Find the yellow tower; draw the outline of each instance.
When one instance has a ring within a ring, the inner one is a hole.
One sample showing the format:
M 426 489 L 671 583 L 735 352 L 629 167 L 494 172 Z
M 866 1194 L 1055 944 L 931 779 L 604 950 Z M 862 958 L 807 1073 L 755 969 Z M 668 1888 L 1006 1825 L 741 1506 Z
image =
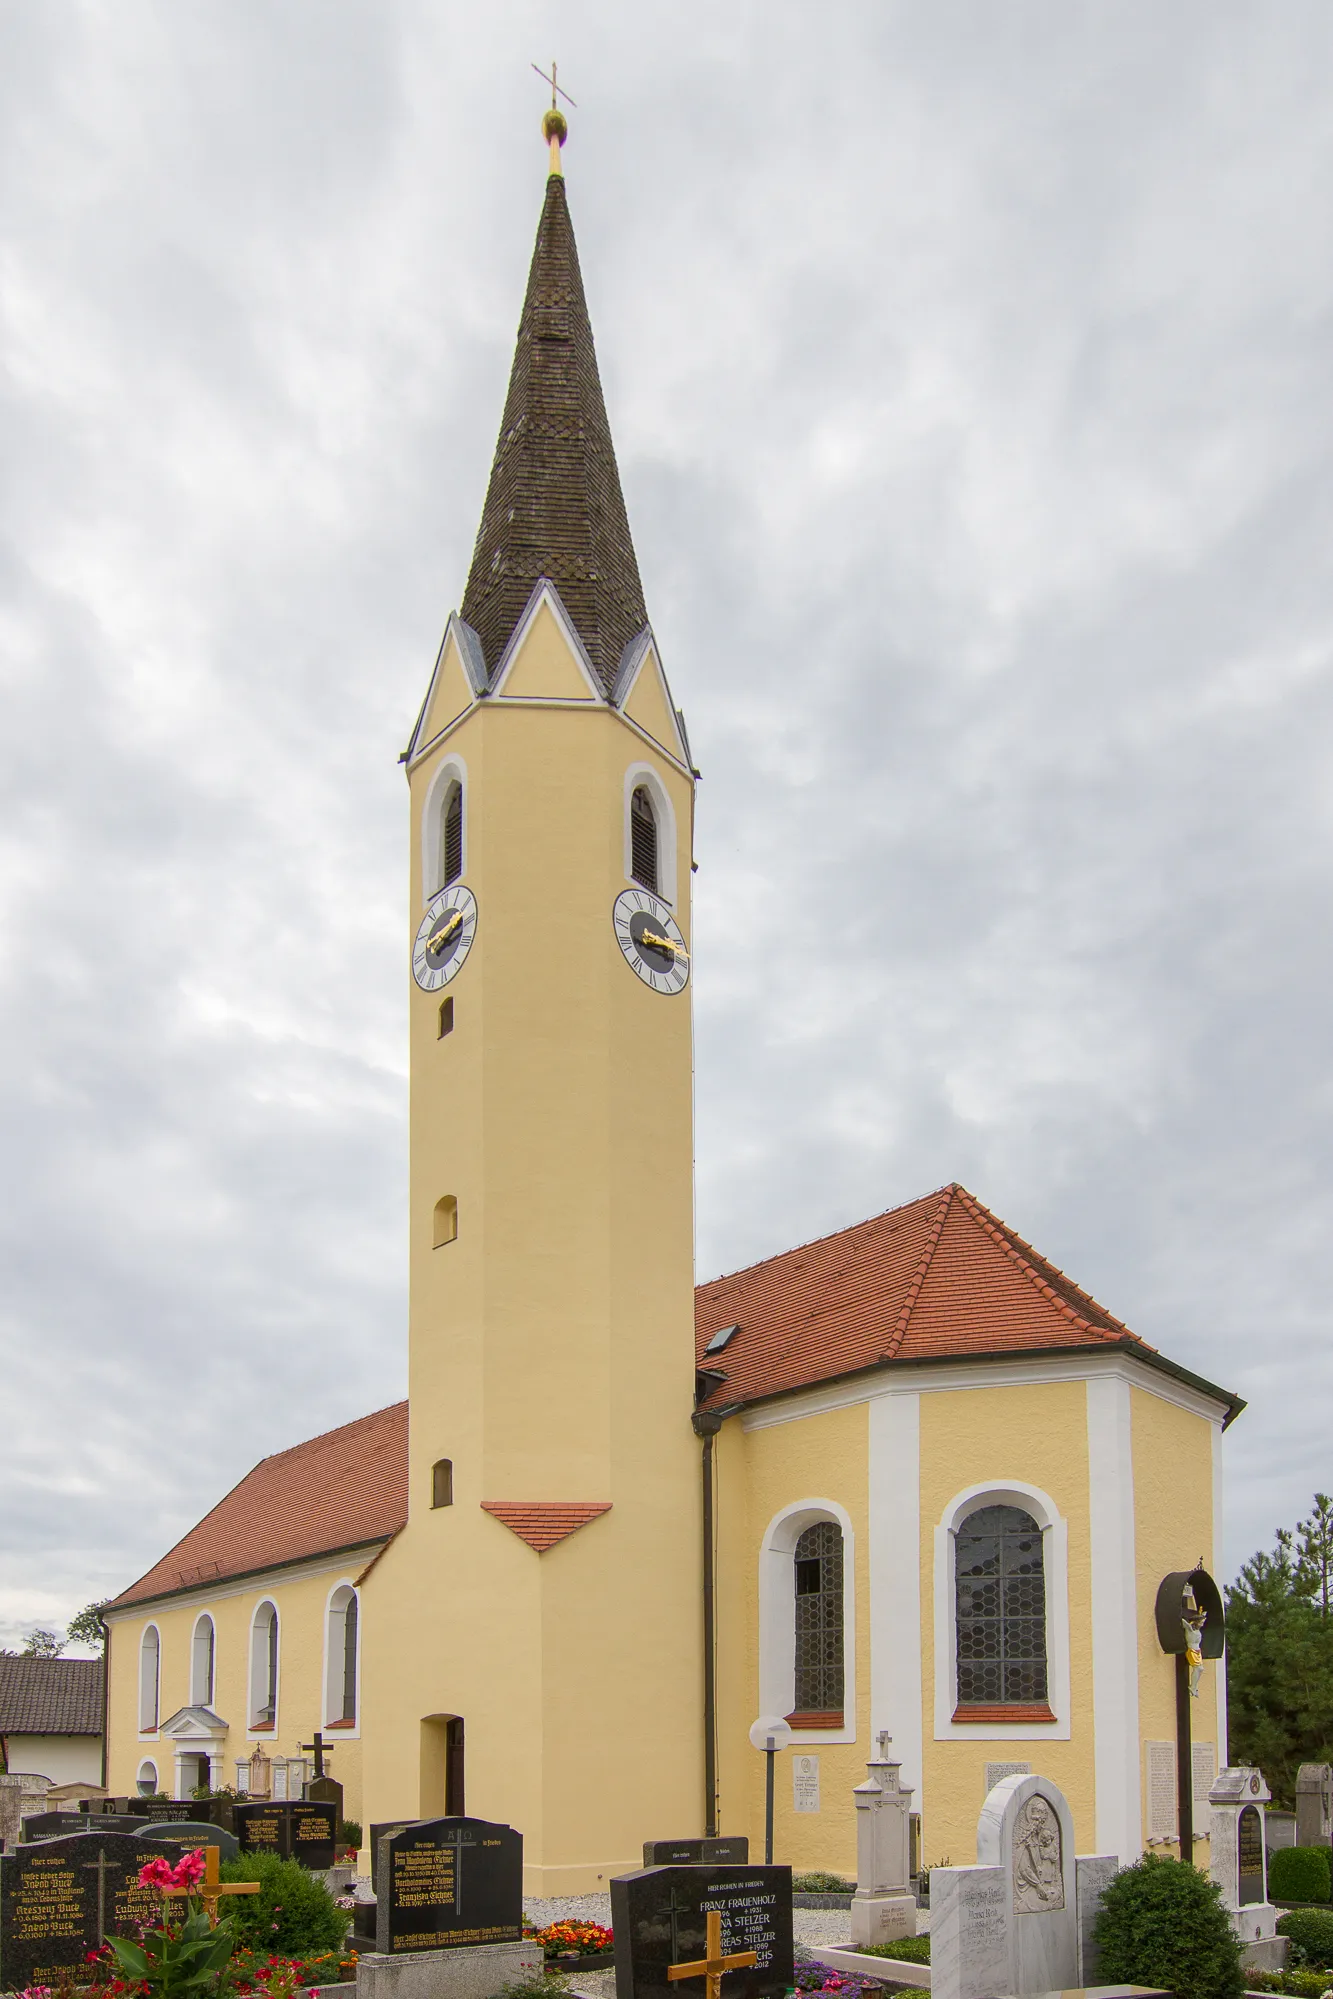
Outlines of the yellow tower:
M 552 159 L 493 470 L 461 614 L 452 614 L 409 748 L 412 901 L 409 1520 L 367 1577 L 363 1675 L 367 1821 L 456 1810 L 512 1823 L 524 1833 L 529 1894 L 587 1891 L 637 1860 L 642 1839 L 703 1830 L 699 1445 L 693 1435 L 692 1048 L 689 964 L 693 768 L 647 618 L 602 395 L 559 157 L 564 121 L 547 117 Z

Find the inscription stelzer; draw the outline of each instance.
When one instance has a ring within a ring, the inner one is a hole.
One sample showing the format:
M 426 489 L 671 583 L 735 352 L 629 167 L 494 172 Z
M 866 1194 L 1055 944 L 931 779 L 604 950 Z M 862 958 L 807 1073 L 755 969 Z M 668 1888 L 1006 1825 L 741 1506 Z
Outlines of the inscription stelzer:
M 715 1910 L 721 1917 L 721 1950 L 726 1957 L 754 1951 L 755 1966 L 725 1971 L 721 1980 L 722 1999 L 780 1999 L 794 1983 L 791 1869 L 785 1866 L 720 1866 L 686 1865 L 655 1867 L 611 1880 L 612 1922 L 615 1939 L 617 1999 L 704 1999 L 704 1978 L 672 1980 L 667 1976 L 671 1966 L 703 1961 L 707 1950 L 707 1916 Z
M 376 1949 L 385 1954 L 454 1948 L 522 1940 L 522 1836 L 510 1827 L 464 1816 L 421 1822 L 380 1838 L 377 1864 Z
M 0 1991 L 20 1991 L 29 1986 L 55 1984 L 66 1973 L 81 1968 L 88 1951 L 95 1950 L 108 1935 L 132 1933 L 131 1925 L 155 1923 L 160 1913 L 160 1900 L 155 1889 L 139 1887 L 138 1874 L 147 1861 L 164 1857 L 174 1864 L 189 1848 L 158 1839 L 148 1843 L 132 1834 L 85 1832 L 24 1845 L 0 1858 Z

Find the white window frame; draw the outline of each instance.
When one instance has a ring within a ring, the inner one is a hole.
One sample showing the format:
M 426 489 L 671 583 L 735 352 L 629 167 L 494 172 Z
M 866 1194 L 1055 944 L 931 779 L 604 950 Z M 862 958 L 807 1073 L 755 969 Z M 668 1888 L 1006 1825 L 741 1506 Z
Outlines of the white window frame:
M 136 1795 L 156 1795 L 160 1789 L 160 1780 L 156 1762 L 151 1759 L 144 1759 L 140 1762 L 136 1775 Z M 143 1780 L 145 1771 L 151 1771 L 153 1779 L 153 1793 L 139 1793 L 138 1786 Z
M 323 1728 L 338 1724 L 336 1740 L 354 1740 L 360 1737 L 363 1636 L 361 1620 L 363 1605 L 352 1577 L 343 1577 L 331 1588 L 327 1596 L 324 1625 Z M 344 1615 L 347 1603 L 354 1600 L 357 1604 L 358 1618 L 354 1725 L 350 1727 L 340 1725 L 343 1694 L 344 1633 Z M 336 1601 L 341 1595 L 343 1599 L 341 1604 Z
M 217 1659 L 216 1642 L 216 1624 L 211 1614 L 205 1611 L 198 1614 L 192 1631 L 190 1657 L 190 1705 L 211 1707 L 216 1693 Z M 204 1626 L 208 1627 L 210 1636 L 211 1668 L 207 1693 L 200 1691 L 201 1668 L 200 1661 Z
M 856 1741 L 856 1648 L 855 1533 L 849 1513 L 836 1500 L 813 1496 L 787 1506 L 771 1518 L 761 1540 L 758 1576 L 759 1616 L 759 1713 L 785 1716 L 794 1711 L 795 1675 L 795 1547 L 805 1529 L 829 1520 L 839 1526 L 843 1537 L 844 1665 L 843 1728 L 837 1729 L 792 1730 L 792 1743 L 815 1747 Z
M 450 791 L 456 782 L 462 795 L 461 834 L 461 878 L 465 877 L 468 869 L 468 813 L 469 806 L 466 764 L 458 754 L 451 752 L 441 758 L 429 780 L 423 802 L 421 822 L 421 871 L 423 907 L 443 886 L 443 822 Z
M 1013 1480 L 969 1486 L 950 1500 L 935 1531 L 934 1568 L 935 1739 L 1035 1742 L 1070 1739 L 1071 1713 L 1068 1587 L 1068 1524 L 1049 1495 L 1032 1484 Z M 1011 1722 L 953 1721 L 957 1698 L 955 1546 L 958 1529 L 975 1512 L 993 1504 L 1020 1507 L 1035 1520 L 1042 1533 L 1046 1612 L 1047 1702 L 1055 1718 L 1052 1722 L 1020 1721 Z
M 635 885 L 632 867 L 631 803 L 635 790 L 641 787 L 647 791 L 654 810 L 657 827 L 657 849 L 658 899 L 670 907 L 675 907 L 677 891 L 677 831 L 675 814 L 669 794 L 657 770 L 648 762 L 634 762 L 625 772 L 623 803 L 623 864 L 627 885 Z
M 270 1596 L 265 1596 L 256 1604 L 250 1623 L 246 1721 L 246 1736 L 260 1742 L 275 1740 L 278 1734 L 280 1711 L 282 1620 L 276 1601 Z M 259 1621 L 262 1613 L 267 1607 L 277 1622 L 278 1642 L 275 1648 L 273 1698 L 274 1719 L 272 1725 L 257 1728 L 254 1721 L 259 1704 L 256 1699 L 259 1671 L 267 1672 L 268 1647 L 266 1634 L 262 1662 L 259 1653 Z
M 149 1622 L 141 1632 L 138 1659 L 138 1734 L 141 1741 L 157 1740 L 160 1732 L 161 1706 L 161 1632 L 155 1622 Z M 146 1677 L 145 1670 L 150 1634 L 154 1640 L 151 1722 L 144 1721 L 149 1705 L 145 1698 L 146 1690 Z

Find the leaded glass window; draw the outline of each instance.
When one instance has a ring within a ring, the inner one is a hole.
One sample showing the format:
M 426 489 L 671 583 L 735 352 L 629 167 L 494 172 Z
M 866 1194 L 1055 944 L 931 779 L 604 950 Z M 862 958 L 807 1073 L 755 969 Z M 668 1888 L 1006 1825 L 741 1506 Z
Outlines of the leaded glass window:
M 843 1609 L 843 1538 L 838 1524 L 824 1521 L 803 1531 L 794 1550 L 795 1590 L 795 1712 L 842 1713 L 844 1700 Z
M 1017 1507 L 997 1505 L 982 1508 L 968 1517 L 956 1534 L 957 1696 L 959 1705 L 1033 1705 L 1047 1701 L 1046 1618 L 1042 1533 L 1032 1517 Z

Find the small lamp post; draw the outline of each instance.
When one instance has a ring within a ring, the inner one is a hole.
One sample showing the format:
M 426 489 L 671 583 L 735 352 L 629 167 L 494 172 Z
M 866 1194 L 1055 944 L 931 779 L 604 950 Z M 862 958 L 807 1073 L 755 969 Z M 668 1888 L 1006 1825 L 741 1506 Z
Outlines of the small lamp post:
M 774 1762 L 776 1754 L 790 1744 L 792 1732 L 785 1718 L 761 1715 L 751 1726 L 749 1736 L 752 1746 L 766 1754 L 765 1855 L 765 1864 L 773 1864 L 774 1786 Z

